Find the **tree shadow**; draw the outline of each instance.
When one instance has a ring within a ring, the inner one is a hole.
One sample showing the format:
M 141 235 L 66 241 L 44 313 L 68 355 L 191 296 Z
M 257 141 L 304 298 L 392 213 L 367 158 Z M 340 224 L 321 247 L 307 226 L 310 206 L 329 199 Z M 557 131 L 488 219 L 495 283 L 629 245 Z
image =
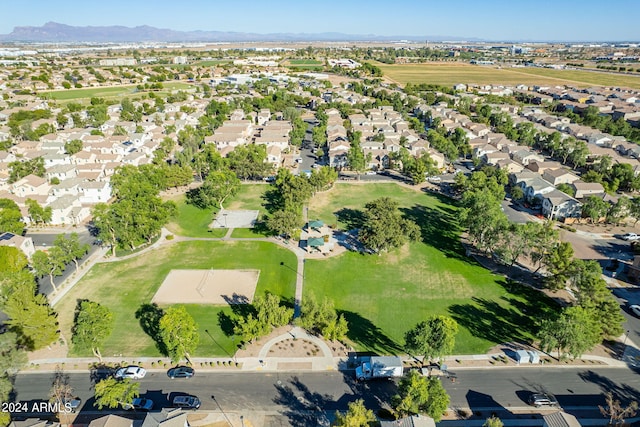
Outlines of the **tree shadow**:
M 286 409 L 282 412 L 288 419 L 291 426 L 296 427 L 305 427 L 313 425 L 330 425 L 325 411 L 329 409 L 329 404 L 333 402 L 332 396 L 322 395 L 311 391 L 295 377 L 290 381 L 291 385 L 278 383 L 274 385 L 278 393 L 273 400 L 276 404 L 284 406 Z
M 219 311 L 217 315 L 218 319 L 218 324 L 225 336 L 229 337 L 234 335 L 234 331 L 236 324 L 237 326 L 237 321 L 223 311 Z
M 248 297 L 244 295 L 238 294 L 234 292 L 231 296 L 226 295 L 222 295 L 223 300 L 224 299 L 227 304 L 232 305 L 245 304 L 249 304 L 249 299 Z
M 415 222 L 420 228 L 423 242 L 443 252 L 447 257 L 460 259 L 466 262 L 476 262 L 466 256 L 464 249 L 460 241 L 460 229 L 457 222 L 457 214 L 460 212 L 452 208 L 444 207 L 431 208 L 421 205 L 415 205 L 410 208 L 401 208 L 400 210 L 406 218 Z
M 627 406 L 633 401 L 639 401 L 640 390 L 631 386 L 628 384 L 618 384 L 606 377 L 592 370 L 587 370 L 578 374 L 583 381 L 593 383 L 599 386 L 603 393 L 611 392 L 615 399 L 619 400 L 623 406 Z
M 402 350 L 400 345 L 384 334 L 383 331 L 369 320 L 354 312 L 348 311 L 339 311 L 338 314 L 343 314 L 349 325 L 349 330 L 347 334 L 348 338 L 354 342 L 359 344 L 364 347 L 380 354 L 393 354 Z
M 531 318 L 512 308 L 508 307 L 504 307 L 497 302 L 481 298 L 472 297 L 473 303 L 465 304 L 457 304 L 450 306 L 448 310 L 452 316 L 460 325 L 468 330 L 475 337 L 487 340 L 494 343 L 515 342 L 528 342 L 530 339 L 529 335 L 524 333 L 525 331 L 531 333 L 531 329 L 524 329 L 521 325 L 527 325 L 531 328 Z
M 344 224 L 344 229 L 349 230 L 358 229 L 362 228 L 365 220 L 365 216 L 362 210 L 347 208 L 343 208 L 333 213 L 337 216 L 338 221 Z
M 156 304 L 152 304 L 146 303 L 141 305 L 139 309 L 135 312 L 135 316 L 139 321 L 143 331 L 153 339 L 159 352 L 163 355 L 169 355 L 165 344 L 161 336 L 159 325 L 161 319 L 165 312 Z
M 269 189 L 262 194 L 263 205 L 267 211 L 272 213 L 279 210 L 284 208 L 284 201 L 279 191 L 275 186 L 271 185 Z

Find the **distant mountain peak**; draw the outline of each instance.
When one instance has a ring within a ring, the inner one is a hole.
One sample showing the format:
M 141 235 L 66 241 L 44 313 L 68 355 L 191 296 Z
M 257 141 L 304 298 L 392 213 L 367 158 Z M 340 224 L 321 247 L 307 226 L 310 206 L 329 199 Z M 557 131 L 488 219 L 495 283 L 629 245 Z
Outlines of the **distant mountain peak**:
M 162 29 L 147 25 L 133 27 L 119 26 L 74 26 L 50 21 L 41 26 L 16 26 L 10 34 L 0 35 L 0 41 L 49 42 L 96 42 L 100 43 L 117 42 L 241 42 L 280 41 L 285 42 L 300 41 L 304 42 L 319 41 L 395 41 L 400 40 L 421 41 L 428 40 L 432 41 L 460 39 L 460 37 L 446 37 L 388 36 L 348 34 L 333 32 L 328 32 L 312 34 L 306 33 L 279 33 L 265 34 L 203 30 L 193 31 L 177 31 L 169 29 Z

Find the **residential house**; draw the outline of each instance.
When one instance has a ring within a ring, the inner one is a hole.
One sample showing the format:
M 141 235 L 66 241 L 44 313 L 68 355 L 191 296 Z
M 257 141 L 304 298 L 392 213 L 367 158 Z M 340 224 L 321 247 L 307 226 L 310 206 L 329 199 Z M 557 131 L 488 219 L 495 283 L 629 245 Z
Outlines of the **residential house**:
M 526 167 L 530 162 L 535 161 L 540 161 L 538 162 L 544 161 L 544 157 L 538 154 L 525 149 L 516 151 L 512 154 L 512 158 L 514 161 L 519 163 Z
M 542 196 L 555 190 L 555 188 L 552 184 L 538 176 L 533 178 L 524 185 L 522 185 L 525 197 L 529 202 L 542 202 Z
M 109 181 L 83 181 L 78 186 L 80 193 L 80 202 L 83 204 L 88 204 L 105 203 L 109 201 L 111 197 L 112 191 Z
M 267 157 L 266 161 L 274 166 L 275 169 L 279 168 L 282 163 L 282 149 L 280 145 L 267 145 L 266 151 L 267 153 Z
M 62 164 L 60 165 L 56 165 L 46 169 L 45 176 L 50 182 L 54 177 L 61 181 L 77 177 L 77 173 L 76 166 L 72 164 Z
M 164 408 L 158 412 L 148 412 L 145 417 L 140 427 L 190 427 L 187 418 L 187 413 L 180 409 L 170 408 Z M 113 427 L 111 426 L 103 426 L 106 427 Z M 113 426 L 117 427 L 121 426 Z
M 575 416 L 567 413 L 563 411 L 557 411 L 542 416 L 543 420 L 543 427 L 581 427 L 582 425 Z
M 547 193 L 542 196 L 542 214 L 549 219 L 562 220 L 569 218 L 579 218 L 581 215 L 581 203 L 577 200 L 559 190 L 552 190 L 551 192 Z
M 537 173 L 541 175 L 548 169 L 557 169 L 562 167 L 562 163 L 555 161 L 530 161 L 526 167 L 529 170 Z
M 589 183 L 579 180 L 575 181 L 571 184 L 575 191 L 575 198 L 580 199 L 591 196 L 601 196 L 605 194 L 604 187 L 600 183 L 592 182 L 594 183 Z
M 35 252 L 33 241 L 31 237 L 25 237 L 21 236 L 8 232 L 0 232 L 0 246 L 14 247 L 22 251 L 27 258 L 31 258 L 31 257 Z
M 45 207 L 51 207 L 52 211 L 52 218 L 50 222 L 51 225 L 79 225 L 90 216 L 90 208 L 82 206 L 79 196 L 69 195 L 65 195 L 54 200 Z
M 391 421 L 381 420 L 379 422 L 380 427 L 435 427 L 436 424 L 433 418 L 423 415 L 413 415 L 406 417 Z
M 496 152 L 485 153 L 481 158 L 481 159 L 485 164 L 492 165 L 497 165 L 498 162 L 504 160 L 509 159 L 509 154 L 499 151 L 494 151 Z
M 518 173 L 524 170 L 524 166 L 508 158 L 504 158 L 506 159 L 501 159 L 496 162 L 495 165 L 497 168 L 504 170 L 509 174 L 514 173 Z
M 47 180 L 31 174 L 17 181 L 11 185 L 11 192 L 19 197 L 26 197 L 32 195 L 45 195 L 49 194 L 51 187 Z
M 108 415 L 91 421 L 88 425 L 88 427 L 133 427 L 133 420 L 122 417 L 115 415 Z
M 542 178 L 553 184 L 554 186 L 558 186 L 560 184 L 570 184 L 579 179 L 579 177 L 570 171 L 563 168 L 557 169 L 546 169 L 542 175 Z
M 29 418 L 22 420 L 12 420 L 8 427 L 60 427 L 60 423 L 54 421 L 46 420 L 35 418 Z M 119 426 L 108 426 L 111 427 L 121 427 Z

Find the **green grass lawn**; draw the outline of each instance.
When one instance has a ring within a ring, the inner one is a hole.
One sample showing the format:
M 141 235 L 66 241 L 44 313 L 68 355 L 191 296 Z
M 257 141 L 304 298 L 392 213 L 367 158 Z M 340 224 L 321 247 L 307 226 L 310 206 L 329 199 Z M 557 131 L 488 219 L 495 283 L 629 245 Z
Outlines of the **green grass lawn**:
M 111 98 L 115 97 L 134 96 L 139 96 L 145 94 L 145 91 L 136 91 L 136 85 L 122 85 L 122 86 L 83 88 L 44 92 L 41 94 L 48 98 L 61 101 L 69 101 L 74 100 L 89 99 L 93 97 Z M 162 85 L 165 87 L 157 93 L 166 93 L 171 90 L 186 89 L 192 86 L 181 82 L 169 82 Z
M 291 59 L 287 61 L 292 65 L 297 65 L 295 66 L 304 65 L 312 65 L 316 66 L 319 65 L 323 65 L 323 62 L 318 60 L 310 59 Z
M 171 269 L 259 269 L 260 273 L 256 294 L 263 294 L 266 290 L 279 295 L 292 304 L 295 288 L 296 272 L 279 264 L 296 266 L 296 258 L 291 252 L 267 242 L 237 242 L 192 241 L 173 243 L 131 259 L 117 262 L 96 264 L 56 307 L 59 314 L 60 327 L 65 337 L 69 337 L 77 299 L 88 299 L 105 305 L 114 313 L 115 323 L 113 332 L 101 351 L 104 356 L 122 355 L 127 356 L 159 356 L 155 343 L 143 330 L 135 314 L 142 305 L 149 302 Z M 225 356 L 233 353 L 234 344 L 231 336 L 224 333 L 219 318 L 221 312 L 228 317 L 233 311 L 229 306 L 198 305 L 184 305 L 198 323 L 201 337 L 195 356 Z M 89 354 L 73 354 L 77 356 L 85 356 Z M 209 330 L 210 336 L 204 330 Z
M 200 209 L 185 202 L 185 196 L 174 199 L 178 206 L 178 217 L 166 227 L 173 233 L 184 236 L 193 237 L 223 237 L 226 233 L 227 229 L 209 229 L 209 225 L 212 223 L 213 219 L 219 210 L 218 208 L 204 209 Z M 239 193 L 225 204 L 225 209 L 238 209 L 259 210 L 264 213 L 262 196 L 269 186 L 258 184 L 241 185 Z M 244 237 L 264 237 L 261 235 L 241 236 Z
M 480 66 L 463 63 L 435 63 L 413 64 L 385 64 L 376 62 L 375 65 L 381 68 L 384 75 L 401 84 L 412 83 L 426 83 L 450 86 L 459 83 L 492 84 L 506 84 L 510 85 L 523 84 L 531 85 L 540 84 L 551 84 L 556 85 L 565 84 L 586 87 L 597 85 L 612 86 L 621 86 L 635 88 L 640 88 L 640 76 L 625 75 L 612 73 L 602 73 L 578 70 L 559 70 L 536 68 L 499 68 L 495 65 L 491 66 Z
M 531 317 L 554 306 L 539 293 L 520 286 L 509 286 L 502 277 L 493 274 L 464 256 L 464 251 L 458 239 L 457 208 L 450 205 L 447 199 L 441 199 L 392 184 L 375 184 L 371 185 L 340 185 L 310 203 L 310 215 L 331 222 L 334 214 L 338 214 L 340 228 L 350 228 L 360 222 L 359 209 L 368 201 L 385 195 L 399 201 L 402 211 L 421 226 L 423 243 L 415 243 L 379 256 L 347 253 L 337 257 L 319 260 L 307 260 L 305 268 L 305 295 L 312 293 L 321 298 L 325 296 L 334 300 L 337 309 L 344 312 L 350 326 L 349 338 L 355 343 L 357 349 L 386 353 L 401 352 L 404 333 L 427 315 L 444 314 L 452 316 L 460 325 L 455 352 L 461 354 L 483 353 L 496 343 L 530 339 L 535 328 Z M 536 308 L 526 308 L 527 301 L 533 302 Z

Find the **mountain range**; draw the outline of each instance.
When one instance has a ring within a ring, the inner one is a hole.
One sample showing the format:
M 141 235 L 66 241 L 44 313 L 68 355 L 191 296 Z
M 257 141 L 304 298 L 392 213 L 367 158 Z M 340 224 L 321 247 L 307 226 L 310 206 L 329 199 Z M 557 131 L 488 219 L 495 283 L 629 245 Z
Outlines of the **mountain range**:
M 348 34 L 335 32 L 313 33 L 277 33 L 263 34 L 239 32 L 207 31 L 177 31 L 169 29 L 163 29 L 145 25 L 133 27 L 119 26 L 73 26 L 52 22 L 48 22 L 42 26 L 16 26 L 10 34 L 0 35 L 0 41 L 11 42 L 93 42 L 98 43 L 121 42 L 300 42 L 323 41 L 397 41 L 401 40 L 414 41 L 425 41 L 462 40 L 458 37 L 432 36 L 427 37 L 407 36 L 389 36 Z

